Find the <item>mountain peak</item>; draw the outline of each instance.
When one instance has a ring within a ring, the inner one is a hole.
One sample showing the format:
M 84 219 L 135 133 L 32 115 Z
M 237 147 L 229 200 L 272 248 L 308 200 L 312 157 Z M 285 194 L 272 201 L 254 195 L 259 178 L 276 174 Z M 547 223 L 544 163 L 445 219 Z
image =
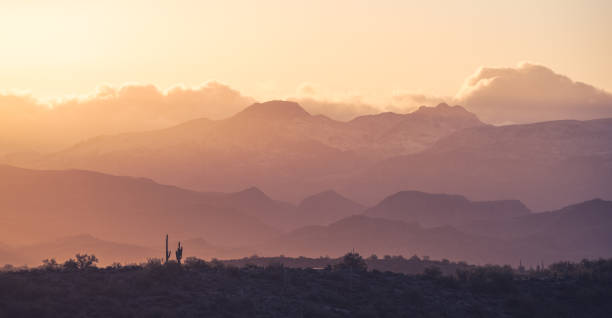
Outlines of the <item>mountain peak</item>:
M 300 204 L 299 207 L 303 208 L 307 207 L 311 208 L 315 207 L 319 205 L 327 205 L 332 204 L 336 205 L 340 204 L 345 205 L 350 205 L 351 207 L 355 207 L 364 208 L 357 203 L 343 196 L 335 191 L 330 189 L 314 194 L 303 199 Z
M 474 115 L 468 111 L 463 107 L 458 105 L 452 106 L 445 103 L 441 103 L 434 107 L 428 106 L 420 106 L 414 113 L 437 114 L 459 114 L 461 113 Z
M 453 125 L 458 125 L 462 128 L 484 125 L 475 114 L 470 112 L 460 105 L 450 106 L 444 102 L 434 107 L 422 106 L 417 110 L 409 114 L 413 118 L 419 120 L 430 120 L 439 121 L 441 120 L 449 123 L 453 123 Z
M 237 196 L 243 199 L 251 200 L 256 201 L 254 200 L 261 201 L 271 201 L 271 199 L 262 191 L 259 188 L 255 187 L 251 187 L 246 189 L 232 194 L 232 195 Z
M 612 201 L 603 200 L 599 198 L 595 198 L 590 200 L 575 204 L 565 207 L 559 210 L 568 213 L 581 213 L 592 212 L 596 211 L 608 213 L 612 213 Z
M 310 114 L 303 109 L 298 103 L 288 101 L 276 100 L 260 103 L 256 103 L 248 107 L 238 114 L 240 116 L 247 116 L 250 118 L 256 117 L 268 119 L 289 119 L 310 117 Z
M 438 201 L 445 200 L 455 202 L 466 202 L 468 201 L 464 196 L 447 194 L 429 193 L 419 191 L 411 190 L 404 190 L 391 195 L 382 201 L 381 203 L 388 202 L 400 202 L 417 200 L 426 201 Z
M 314 198 L 334 198 L 343 197 L 335 191 L 330 189 L 331 190 L 326 190 L 312 195 L 304 199 L 305 200 L 311 199 Z

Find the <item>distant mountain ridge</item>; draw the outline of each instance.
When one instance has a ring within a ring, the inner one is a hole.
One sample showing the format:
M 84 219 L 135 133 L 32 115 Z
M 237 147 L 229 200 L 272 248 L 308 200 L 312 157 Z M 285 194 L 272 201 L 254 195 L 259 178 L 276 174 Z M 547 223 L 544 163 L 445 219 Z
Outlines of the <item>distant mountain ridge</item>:
M 527 214 L 512 217 L 477 221 L 457 228 L 449 226 L 425 228 L 415 223 L 360 215 L 348 217 L 326 226 L 312 226 L 304 227 L 283 235 L 258 247 L 260 254 L 272 255 L 279 252 L 292 256 L 303 255 L 307 256 L 328 255 L 337 256 L 354 248 L 359 252 L 366 255 L 374 253 L 380 257 L 385 254 L 410 256 L 415 254 L 440 259 L 445 258 L 481 264 L 489 263 L 518 265 L 519 263 L 535 265 L 543 261 L 548 263 L 565 260 L 579 261 L 584 258 L 612 258 L 612 201 L 592 200 L 551 212 Z
M 433 194 L 416 191 L 402 191 L 387 197 L 377 205 L 366 210 L 365 214 L 369 216 L 418 223 L 423 226 L 430 227 L 448 225 L 455 226 L 480 220 L 493 219 L 502 219 L 525 215 L 532 212 L 524 204 L 517 200 L 489 201 L 475 202 L 458 195 Z
M 612 123 L 612 119 L 581 121 L 567 120 L 495 127 L 483 124 L 476 116 L 459 106 L 439 105 L 435 107 L 422 107 L 409 114 L 383 113 L 358 117 L 348 122 L 337 121 L 323 116 L 311 116 L 295 102 L 271 101 L 255 104 L 224 120 L 197 119 L 166 129 L 92 138 L 52 155 L 17 155 L 4 157 L 4 161 L 13 165 L 41 169 L 84 169 L 120 175 L 144 176 L 162 183 L 202 191 L 237 192 L 253 185 L 280 200 L 296 203 L 306 196 L 324 189 L 333 189 L 359 199 L 359 204 L 372 205 L 391 193 L 411 189 L 432 193 L 460 193 L 476 200 L 486 201 L 516 198 L 537 211 L 549 210 L 596 197 L 612 200 Z
M 91 235 L 107 240 L 138 244 L 146 244 L 168 233 L 174 237 L 197 237 L 205 233 L 209 240 L 230 245 L 239 245 L 270 238 L 277 234 L 278 230 L 264 224 L 257 218 L 248 215 L 238 209 L 217 204 L 215 200 L 216 194 L 205 194 L 159 184 L 147 179 L 115 176 L 80 170 L 56 171 L 31 170 L 0 165 L 0 209 L 3 213 L 0 223 L 0 241 L 7 243 L 11 241 L 25 244 L 55 237 L 81 234 L 85 228 Z
M 144 262 L 147 258 L 160 257 L 158 253 L 162 250 L 161 239 L 160 242 L 160 248 L 156 251 L 155 249 L 142 246 L 107 241 L 96 238 L 88 234 L 78 234 L 80 235 L 68 236 L 49 240 L 45 242 L 27 245 L 21 245 L 13 247 L 7 247 L 12 253 L 0 255 L 0 264 L 12 264 L 18 266 L 25 265 L 34 266 L 42 264 L 42 260 L 51 259 L 55 259 L 58 263 L 62 263 L 70 258 L 74 258 L 75 254 L 95 254 L 98 258 L 101 265 L 109 265 L 115 262 L 119 262 L 123 264 Z
M 463 129 L 441 139 L 423 152 L 383 160 L 338 182 L 335 187 L 343 192 L 362 198 L 367 203 L 376 202 L 388 194 L 406 189 L 415 189 L 431 193 L 460 193 L 476 200 L 495 200 L 507 198 L 517 198 L 536 211 L 556 209 L 566 205 L 595 198 L 612 199 L 612 118 L 586 121 L 560 121 L 508 126 L 484 126 Z
M 310 196 L 303 199 L 297 207 L 295 218 L 296 224 L 305 225 L 326 225 L 352 215 L 361 214 L 365 207 L 343 196 L 332 190 L 328 190 Z
M 264 191 L 284 200 L 295 202 L 323 188 L 334 188 L 337 177 L 352 174 L 381 159 L 422 151 L 441 138 L 461 129 L 485 125 L 460 106 L 441 104 L 436 107 L 422 107 L 413 113 L 360 117 L 348 122 L 336 121 L 320 115 L 312 117 L 296 103 L 281 100 L 254 104 L 228 119 L 215 121 L 203 119 L 194 120 L 167 129 L 92 138 L 60 152 L 42 157 L 37 160 L 15 157 L 13 161 L 7 159 L 10 164 L 32 168 L 55 169 L 76 168 L 120 175 L 147 176 L 159 182 L 202 191 L 235 192 L 255 184 Z
M 159 184 L 147 179 L 115 176 L 85 171 L 42 171 L 0 166 L 0 242 L 0 261 L 7 260 L 15 264 L 38 264 L 40 257 L 67 258 L 78 252 L 93 253 L 108 260 L 116 258 L 127 262 L 152 256 L 159 257 L 164 235 L 168 233 L 173 241 L 181 240 L 186 247 L 186 256 L 210 257 L 239 257 L 256 253 L 262 255 L 318 256 L 327 255 L 338 256 L 355 247 L 362 253 L 417 255 L 482 263 L 516 263 L 520 260 L 542 261 L 575 260 L 612 256 L 612 201 L 597 199 L 571 205 L 559 210 L 542 213 L 532 213 L 518 200 L 476 202 L 457 195 L 432 194 L 415 191 L 403 191 L 389 196 L 377 205 L 364 211 L 364 207 L 332 190 L 323 191 L 305 198 L 299 206 L 271 199 L 262 191 L 254 187 L 235 193 L 202 193 Z

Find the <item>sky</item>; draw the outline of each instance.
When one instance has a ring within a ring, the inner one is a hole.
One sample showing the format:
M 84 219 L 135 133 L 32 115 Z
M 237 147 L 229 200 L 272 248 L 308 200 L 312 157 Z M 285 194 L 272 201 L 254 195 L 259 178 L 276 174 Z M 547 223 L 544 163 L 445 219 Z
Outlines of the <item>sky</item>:
M 212 80 L 223 83 L 245 95 L 260 100 L 297 96 L 303 88 L 325 98 L 351 98 L 369 103 L 384 103 L 399 92 L 417 93 L 429 96 L 455 96 L 461 89 L 466 79 L 481 67 L 512 67 L 523 61 L 539 63 L 573 79 L 610 92 L 612 85 L 612 1 L 478 1 L 317 1 L 112 1 L 0 1 L 0 91 L 27 92 L 36 98 L 54 98 L 70 95 L 89 94 L 102 84 L 118 86 L 129 83 L 153 84 L 162 90 L 182 83 L 190 88 Z

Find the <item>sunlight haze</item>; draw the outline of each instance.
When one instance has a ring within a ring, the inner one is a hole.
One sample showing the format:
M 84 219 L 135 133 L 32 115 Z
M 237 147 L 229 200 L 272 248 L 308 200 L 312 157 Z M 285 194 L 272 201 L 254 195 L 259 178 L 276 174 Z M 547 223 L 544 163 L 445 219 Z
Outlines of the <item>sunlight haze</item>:
M 217 80 L 259 100 L 293 97 L 304 82 L 317 84 L 317 94 L 326 98 L 355 98 L 375 104 L 386 103 L 397 90 L 436 96 L 454 96 L 468 77 L 480 66 L 509 67 L 523 60 L 542 63 L 559 73 L 612 92 L 612 44 L 610 40 L 612 1 L 304 1 L 116 1 L 90 2 L 60 1 L 0 1 L 0 36 L 2 43 L 0 54 L 0 91 L 26 91 L 40 99 L 92 93 L 101 84 L 121 85 L 127 82 L 153 84 L 162 89 L 181 83 L 192 87 L 210 80 Z

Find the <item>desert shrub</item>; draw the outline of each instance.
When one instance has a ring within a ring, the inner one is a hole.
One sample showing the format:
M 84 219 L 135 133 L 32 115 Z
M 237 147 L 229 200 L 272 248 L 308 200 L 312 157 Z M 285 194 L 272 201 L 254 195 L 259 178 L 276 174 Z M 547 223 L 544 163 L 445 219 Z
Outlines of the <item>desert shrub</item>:
M 345 254 L 341 262 L 335 265 L 333 269 L 344 270 L 363 271 L 367 271 L 367 265 L 364 259 L 357 253 L 353 252 L 348 252 L 350 253 Z
M 123 268 L 122 264 L 118 262 L 113 262 L 109 267 L 108 265 L 107 269 L 115 270 L 119 270 Z
M 436 266 L 430 266 L 424 269 L 423 276 L 429 279 L 435 280 L 439 279 L 442 275 L 442 272 L 440 268 Z
M 79 269 L 77 261 L 71 258 L 71 259 L 66 260 L 62 265 L 62 269 L 66 271 L 75 271 Z
M 587 260 L 585 259 L 578 263 L 566 262 L 558 262 L 549 266 L 548 270 L 549 274 L 556 278 L 563 279 L 575 279 L 583 281 L 599 281 L 612 282 L 612 260 L 598 259 L 600 260 Z
M 46 259 L 42 261 L 42 266 L 41 264 L 40 269 L 47 271 L 55 271 L 61 269 L 61 267 L 54 258 L 50 258 L 52 259 Z
M 184 264 L 188 269 L 201 270 L 205 270 L 210 268 L 210 265 L 205 261 L 196 257 L 189 257 L 185 260 Z
M 154 269 L 161 268 L 163 265 L 162 260 L 158 258 L 148 258 L 146 262 L 146 263 L 141 264 L 142 267 L 149 270 Z
M 240 277 L 240 268 L 233 266 L 229 266 L 225 267 L 225 272 L 231 277 L 236 278 Z
M 85 270 L 90 268 L 94 268 L 96 263 L 100 260 L 94 255 L 82 254 L 76 254 L 75 259 L 77 264 L 77 268 L 80 270 Z
M 463 283 L 475 291 L 497 293 L 502 292 L 511 292 L 516 290 L 515 283 L 515 276 L 511 266 L 486 265 L 467 269 L 461 269 L 457 270 L 456 276 L 459 282 Z
M 5 264 L 0 270 L 0 272 L 8 272 L 15 271 L 16 269 L 16 267 L 11 264 Z
M 213 258 L 209 263 L 210 267 L 215 270 L 219 271 L 220 270 L 224 270 L 225 266 L 225 264 L 219 260 L 215 258 Z

